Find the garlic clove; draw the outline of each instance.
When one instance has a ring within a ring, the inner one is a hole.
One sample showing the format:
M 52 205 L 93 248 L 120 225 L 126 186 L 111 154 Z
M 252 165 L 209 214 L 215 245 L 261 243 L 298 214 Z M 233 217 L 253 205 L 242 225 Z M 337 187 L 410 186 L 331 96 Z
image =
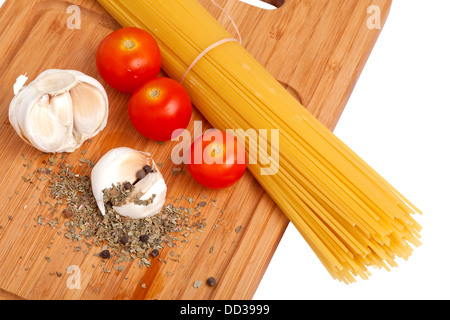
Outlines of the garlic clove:
M 87 137 L 98 132 L 105 127 L 108 112 L 107 105 L 103 103 L 104 99 L 104 95 L 95 87 L 87 83 L 80 83 L 71 89 L 70 93 L 72 97 L 73 105 L 74 131 L 75 131 L 78 142 L 82 141 Z
M 55 117 L 61 125 L 67 129 L 67 133 L 71 132 L 73 128 L 73 110 L 71 94 L 68 92 L 67 92 L 54 96 L 50 97 L 50 106 L 49 104 L 50 111 Z
M 24 123 L 29 111 L 28 107 L 34 104 L 39 96 L 39 92 L 36 88 L 27 86 L 22 89 L 15 95 L 10 104 L 9 111 L 9 118 L 10 122 L 15 130 L 22 139 L 31 145 L 31 144 L 22 128 L 25 128 Z
M 145 200 L 154 199 L 147 205 L 142 205 L 130 202 L 119 207 L 115 205 L 113 208 L 117 213 L 134 219 L 148 217 L 160 212 L 164 204 L 165 200 L 167 187 L 162 176 L 149 154 L 131 149 L 131 148 L 122 147 L 113 149 L 108 152 L 97 162 L 92 171 L 91 176 L 91 180 L 93 193 L 100 211 L 104 215 L 106 210 L 105 207 L 103 191 L 111 186 L 126 182 L 135 183 L 134 189 L 130 196 L 132 197 L 141 192 L 140 200 Z M 146 165 L 150 165 L 154 170 L 137 182 L 136 173 Z
M 58 95 L 68 91 L 77 85 L 75 75 L 71 72 L 66 70 L 50 69 L 40 74 L 30 85 L 34 83 L 37 88 L 41 93 L 45 94 L 54 95 Z
M 147 176 L 154 176 L 150 179 L 154 182 L 144 195 L 140 197 L 140 200 L 148 200 L 152 198 L 152 204 L 147 206 L 141 205 L 137 205 L 133 203 L 129 203 L 122 206 L 113 206 L 113 209 L 118 213 L 123 216 L 127 216 L 133 219 L 143 218 L 152 216 L 160 212 L 165 202 L 167 187 L 159 172 L 147 174 Z M 139 190 L 138 182 L 135 186 L 135 190 Z M 145 179 L 144 177 L 140 182 Z
M 111 184 L 117 184 L 126 181 L 133 183 L 136 179 L 136 172 L 144 166 L 149 164 L 149 154 L 148 154 L 124 147 L 109 150 L 95 165 L 91 173 L 91 180 L 94 197 L 96 198 L 100 210 L 104 215 L 103 192 L 104 189 L 111 187 Z
M 135 183 L 135 188 L 131 194 L 131 196 L 132 196 L 140 192 L 145 194 L 141 197 L 142 200 L 146 200 L 150 198 L 152 195 L 151 191 L 154 185 L 157 181 L 162 179 L 162 175 L 159 171 L 155 171 L 155 172 L 148 173 L 146 176 Z
M 164 204 L 166 196 L 166 191 L 167 189 L 163 177 L 159 171 L 155 171 L 147 174 L 144 178 L 140 180 L 136 183 L 133 191 L 130 195 L 131 198 L 140 192 L 144 194 L 138 199 L 143 200 L 147 200 L 152 199 L 153 206 L 149 208 L 146 206 L 136 206 L 133 208 L 128 208 L 135 204 L 128 204 L 120 207 L 114 206 L 113 209 L 120 214 L 132 218 L 140 217 L 145 215 L 150 216 L 158 213 L 160 209 Z M 153 161 L 153 166 L 155 165 Z
M 23 118 L 24 120 L 23 126 L 25 129 L 24 133 L 28 138 L 31 144 L 35 146 L 39 149 L 45 152 L 51 152 L 54 150 L 58 151 L 61 147 L 65 148 L 74 147 L 75 144 L 71 135 L 67 136 L 67 132 L 70 131 L 70 123 L 68 129 L 60 120 L 58 114 L 64 113 L 71 109 L 71 104 L 69 100 L 62 98 L 65 104 L 58 105 L 59 110 L 56 114 L 52 112 L 52 104 L 48 95 L 44 95 L 30 107 L 28 116 Z

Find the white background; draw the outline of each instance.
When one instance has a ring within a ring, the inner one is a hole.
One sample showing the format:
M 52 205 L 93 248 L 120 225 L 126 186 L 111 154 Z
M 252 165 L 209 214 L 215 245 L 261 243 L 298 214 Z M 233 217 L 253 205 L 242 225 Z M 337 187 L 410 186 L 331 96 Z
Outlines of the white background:
M 289 226 L 269 266 L 253 299 L 450 299 L 450 210 L 448 205 L 450 196 L 450 100 L 450 0 L 394 0 L 387 22 L 358 82 L 335 131 L 336 135 L 355 151 L 396 188 L 425 213 L 415 217 L 424 228 L 421 234 L 423 245 L 416 250 L 408 261 L 399 260 L 399 267 L 389 272 L 382 270 L 374 270 L 371 279 L 347 285 L 332 279 L 293 225 Z
M 394 0 L 388 20 L 358 82 L 334 133 L 354 150 L 395 187 L 424 212 L 424 216 L 416 217 L 423 227 L 422 244 L 407 262 L 399 261 L 400 266 L 389 272 L 374 269 L 372 279 L 348 285 L 333 280 L 294 227 L 289 226 L 270 264 L 254 297 L 256 299 L 450 299 L 450 247 L 450 213 L 448 202 L 450 187 L 450 125 L 450 103 L 449 99 L 450 83 L 450 0 Z

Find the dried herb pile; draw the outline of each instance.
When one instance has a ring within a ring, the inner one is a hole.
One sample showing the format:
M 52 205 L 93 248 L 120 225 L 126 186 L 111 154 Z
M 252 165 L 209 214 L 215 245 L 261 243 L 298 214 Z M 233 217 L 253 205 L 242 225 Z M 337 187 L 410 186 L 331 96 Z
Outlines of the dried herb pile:
M 112 208 L 113 203 L 106 202 L 106 214 L 102 215 L 98 208 L 92 192 L 91 183 L 88 173 L 95 164 L 84 158 L 80 159 L 79 167 L 75 172 L 74 167 L 64 162 L 64 155 L 58 160 L 56 156 L 50 157 L 48 163 L 51 167 L 39 167 L 35 173 L 40 174 L 40 181 L 44 177 L 50 181 L 49 188 L 50 194 L 58 203 L 53 207 L 63 207 L 62 216 L 64 220 L 64 236 L 74 241 L 83 242 L 89 247 L 101 247 L 101 251 L 96 254 L 105 259 L 113 258 L 115 263 L 137 260 L 140 266 L 150 266 L 151 260 L 159 255 L 159 251 L 165 246 L 173 246 L 177 241 L 188 242 L 188 235 L 202 229 L 205 225 L 204 219 L 200 218 L 200 205 L 195 208 L 177 207 L 172 204 L 165 205 L 161 213 L 151 217 L 142 219 L 133 219 L 119 215 Z M 82 169 L 82 173 L 77 173 L 84 164 L 88 167 Z M 39 200 L 42 205 L 50 203 Z M 59 223 L 60 219 L 54 219 L 55 223 Z M 42 217 L 38 217 L 38 222 L 42 221 Z M 176 236 L 180 234 L 184 235 L 182 237 Z

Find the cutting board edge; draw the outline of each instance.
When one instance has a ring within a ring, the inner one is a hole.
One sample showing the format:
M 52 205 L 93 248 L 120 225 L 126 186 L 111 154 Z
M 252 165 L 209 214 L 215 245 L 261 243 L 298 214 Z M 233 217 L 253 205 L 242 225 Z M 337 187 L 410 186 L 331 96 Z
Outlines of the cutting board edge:
M 392 5 L 392 0 L 386 0 L 387 4 L 382 16 L 381 25 L 380 29 L 378 29 L 375 36 L 370 48 L 367 51 L 365 55 L 361 60 L 360 67 L 356 70 L 354 79 L 350 85 L 342 104 L 335 115 L 334 120 L 331 124 L 329 128 L 332 132 L 335 129 L 340 119 L 359 79 L 365 67 L 380 36 L 383 30 L 389 16 Z

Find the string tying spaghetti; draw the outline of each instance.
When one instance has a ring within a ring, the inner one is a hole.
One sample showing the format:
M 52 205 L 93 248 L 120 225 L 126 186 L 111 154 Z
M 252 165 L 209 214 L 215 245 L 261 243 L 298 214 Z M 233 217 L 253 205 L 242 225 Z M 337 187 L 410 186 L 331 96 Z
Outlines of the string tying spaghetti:
M 206 55 L 209 51 L 219 46 L 224 43 L 228 42 L 237 41 L 235 38 L 226 38 L 224 39 L 223 39 L 214 43 L 201 52 L 197 57 L 191 64 L 186 71 L 182 77 L 180 81 L 181 85 L 183 83 L 185 78 L 189 72 L 202 57 Z
M 239 40 L 238 40 L 234 38 L 226 38 L 218 41 L 209 46 L 200 53 L 194 60 L 187 69 L 182 77 L 180 81 L 182 85 L 185 79 L 185 78 L 190 71 L 202 57 L 204 57 L 208 52 L 217 47 L 227 42 L 238 42 L 242 45 L 242 37 L 236 24 L 229 13 L 222 7 L 219 5 L 213 0 L 210 1 L 223 12 L 228 18 L 231 22 L 236 31 Z

